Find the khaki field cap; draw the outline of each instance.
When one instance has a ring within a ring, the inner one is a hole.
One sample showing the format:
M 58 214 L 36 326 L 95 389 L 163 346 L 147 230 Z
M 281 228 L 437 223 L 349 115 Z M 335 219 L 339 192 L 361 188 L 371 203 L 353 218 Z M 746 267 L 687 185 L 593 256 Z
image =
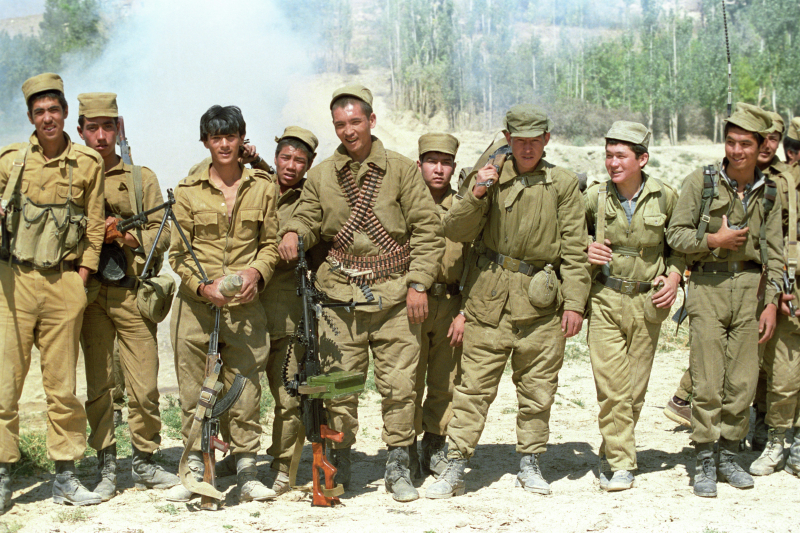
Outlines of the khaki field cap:
M 330 105 L 330 109 L 338 98 L 345 96 L 350 96 L 361 100 L 365 102 L 371 107 L 373 103 L 373 96 L 370 90 L 362 85 L 355 84 L 343 87 L 338 89 L 333 93 Z
M 790 138 L 795 140 L 800 141 L 800 117 L 796 117 L 792 119 L 787 132 L 786 136 Z
M 99 93 L 83 93 L 78 95 L 79 107 L 79 116 L 83 116 L 87 118 L 102 117 L 110 117 L 115 118 L 119 116 L 115 93 Z
M 59 75 L 52 73 L 44 73 L 28 79 L 22 84 L 22 90 L 26 103 L 27 104 L 31 96 L 42 92 L 55 90 L 64 93 L 63 81 Z
M 452 135 L 445 133 L 428 133 L 421 136 L 418 141 L 419 156 L 420 160 L 424 154 L 432 151 L 439 152 L 451 155 L 455 157 L 460 144 L 457 138 Z
M 772 125 L 772 119 L 768 112 L 756 106 L 748 104 L 742 102 L 738 102 L 734 113 L 725 121 L 748 131 L 765 135 L 770 132 Z
M 616 140 L 623 141 L 643 146 L 648 148 L 651 137 L 651 132 L 642 124 L 634 122 L 624 121 L 617 121 L 612 124 L 610 129 L 605 136 L 607 140 L 611 139 Z
M 521 104 L 512 107 L 507 113 L 505 122 L 506 130 L 510 133 L 512 138 L 523 137 L 537 137 L 551 130 L 554 125 L 543 110 L 533 105 L 527 104 Z
M 771 117 L 772 121 L 772 126 L 771 130 L 774 132 L 777 132 L 783 135 L 785 131 L 785 124 L 780 114 L 775 112 L 769 112 L 769 116 Z
M 312 153 L 316 153 L 316 149 L 318 146 L 318 139 L 312 132 L 303 128 L 296 126 L 288 126 L 280 137 L 275 137 L 275 142 L 278 143 L 285 138 L 294 138 L 300 140 L 310 148 Z

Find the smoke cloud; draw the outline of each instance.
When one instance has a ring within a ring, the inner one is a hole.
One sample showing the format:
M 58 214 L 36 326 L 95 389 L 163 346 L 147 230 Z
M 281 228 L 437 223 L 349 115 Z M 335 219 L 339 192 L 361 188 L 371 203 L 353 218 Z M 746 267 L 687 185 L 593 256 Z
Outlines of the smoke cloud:
M 70 108 L 66 129 L 74 141 L 81 142 L 76 131 L 78 115 L 77 95 L 83 92 L 115 91 L 135 163 L 147 166 L 157 173 L 162 189 L 174 187 L 192 165 L 209 156 L 199 139 L 199 119 L 211 105 L 236 105 L 241 108 L 247 123 L 248 137 L 270 161 L 273 137 L 283 131 L 282 110 L 293 82 L 312 72 L 312 62 L 308 53 L 314 45 L 312 37 L 291 31 L 288 19 L 276 0 L 247 0 L 224 2 L 173 0 L 169 2 L 143 0 L 135 2 L 121 14 L 104 13 L 111 22 L 111 34 L 101 57 L 90 62 L 76 58 L 61 71 Z M 25 117 L 20 116 L 21 137 L 7 141 L 24 141 L 32 130 Z

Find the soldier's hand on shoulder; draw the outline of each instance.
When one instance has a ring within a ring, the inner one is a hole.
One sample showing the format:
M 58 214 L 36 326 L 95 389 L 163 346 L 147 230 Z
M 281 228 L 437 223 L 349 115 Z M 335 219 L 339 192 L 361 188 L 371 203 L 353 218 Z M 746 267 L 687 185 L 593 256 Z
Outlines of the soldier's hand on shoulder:
M 708 249 L 721 248 L 735 251 L 746 242 L 749 228 L 733 229 L 729 227 L 727 216 L 723 215 L 722 220 L 722 224 L 719 230 L 715 233 L 708 235 Z
M 243 281 L 242 289 L 235 297 L 236 301 L 242 303 L 247 303 L 251 301 L 256 297 L 258 290 L 258 284 L 261 278 L 260 272 L 254 268 L 249 268 L 237 273 L 242 277 Z
M 465 327 L 465 316 L 459 312 L 453 320 L 449 328 L 447 336 L 450 340 L 450 346 L 455 347 L 461 346 L 463 342 L 464 331 Z
M 278 252 L 281 259 L 285 261 L 290 262 L 298 259 L 298 234 L 294 232 L 288 232 L 283 237 L 278 247 Z
M 581 314 L 575 311 L 565 310 L 562 319 L 562 329 L 565 338 L 569 338 L 579 333 L 582 327 L 583 317 Z
M 588 259 L 591 264 L 598 265 L 604 265 L 609 263 L 612 259 L 611 241 L 609 239 L 605 239 L 603 243 L 594 242 L 589 245 L 588 250 Z
M 483 168 L 478 171 L 476 179 L 476 184 L 473 188 L 473 195 L 479 199 L 484 197 L 487 191 L 489 186 L 493 185 L 499 178 L 496 167 L 490 163 L 487 163 Z M 480 185 L 485 184 L 487 185 Z

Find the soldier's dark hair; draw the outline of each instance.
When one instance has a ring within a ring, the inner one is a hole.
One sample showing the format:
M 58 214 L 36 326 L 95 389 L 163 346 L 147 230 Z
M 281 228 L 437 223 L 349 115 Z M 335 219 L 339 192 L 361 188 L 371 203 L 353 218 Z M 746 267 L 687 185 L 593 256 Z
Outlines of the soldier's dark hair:
M 284 137 L 277 144 L 275 152 L 275 157 L 277 157 L 283 148 L 287 146 L 290 146 L 298 150 L 302 150 L 306 155 L 310 163 L 314 158 L 315 154 L 307 144 L 299 139 L 291 137 Z
M 636 144 L 626 141 L 615 139 L 606 139 L 606 148 L 613 145 L 618 145 L 620 144 L 628 146 L 633 151 L 636 159 L 642 158 L 640 157 L 648 152 L 648 148 L 641 144 Z
M 68 110 L 68 103 L 63 93 L 56 90 L 48 90 L 31 95 L 27 101 L 28 114 L 32 114 L 34 104 L 39 100 L 46 98 L 51 98 L 56 99 L 63 110 Z
M 353 97 L 345 95 L 337 99 L 332 103 L 331 107 L 331 111 L 332 115 L 334 110 L 338 108 L 343 108 L 350 104 L 354 105 L 359 105 L 364 115 L 368 118 L 372 115 L 373 111 L 372 107 L 366 102 L 360 99 Z
M 207 141 L 210 136 L 219 135 L 235 134 L 237 133 L 243 136 L 246 134 L 246 124 L 241 111 L 237 106 L 224 106 L 214 105 L 207 110 L 202 116 L 200 122 L 200 141 Z
M 765 137 L 761 134 L 757 132 L 753 132 L 745 129 L 735 124 L 726 121 L 724 128 L 724 133 L 723 137 L 726 138 L 731 128 L 735 127 L 743 131 L 750 133 L 754 136 L 758 146 L 761 146 L 765 140 Z
M 78 121 L 79 127 L 83 128 L 84 126 L 85 121 L 86 117 L 84 115 L 80 115 L 78 119 Z M 116 126 L 118 126 L 118 118 L 115 117 L 114 120 Z
M 792 154 L 800 153 L 800 141 L 789 137 L 784 135 L 783 141 L 783 145 L 786 159 L 789 160 L 789 153 L 794 153 Z

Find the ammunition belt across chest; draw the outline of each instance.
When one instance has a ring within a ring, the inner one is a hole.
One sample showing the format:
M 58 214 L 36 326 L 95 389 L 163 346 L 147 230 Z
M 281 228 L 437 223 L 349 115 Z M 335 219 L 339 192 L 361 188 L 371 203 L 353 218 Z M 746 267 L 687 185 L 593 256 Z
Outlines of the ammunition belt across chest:
M 401 245 L 391 236 L 374 214 L 373 209 L 385 172 L 373 163 L 369 163 L 362 187 L 358 187 L 349 165 L 345 165 L 337 173 L 337 180 L 344 193 L 351 210 L 349 218 L 333 239 L 333 245 L 328 256 L 338 263 L 351 282 L 370 285 L 388 280 L 392 274 L 407 272 L 411 262 L 409 241 Z M 354 234 L 358 231 L 363 232 L 383 253 L 376 256 L 356 256 L 345 251 L 354 241 Z

